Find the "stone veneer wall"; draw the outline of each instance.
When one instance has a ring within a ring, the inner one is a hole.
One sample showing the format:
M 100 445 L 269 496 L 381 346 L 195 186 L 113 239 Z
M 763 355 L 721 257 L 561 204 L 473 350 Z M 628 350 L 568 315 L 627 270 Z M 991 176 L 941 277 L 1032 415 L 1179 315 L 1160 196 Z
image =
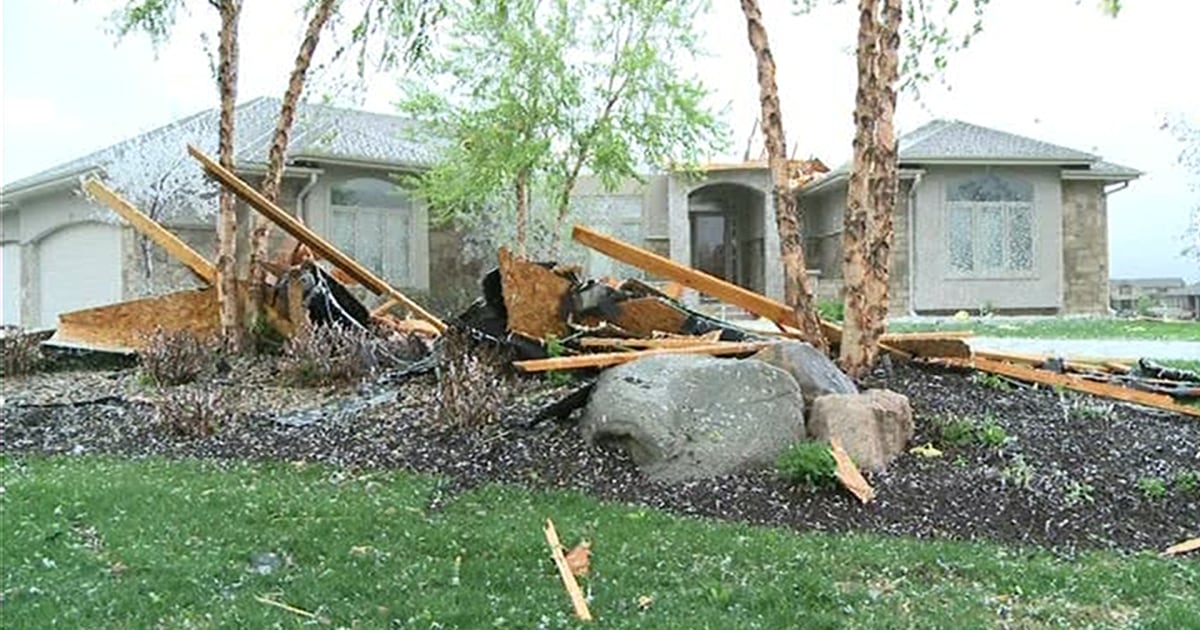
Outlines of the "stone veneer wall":
M 1109 307 L 1109 273 L 1106 200 L 1102 182 L 1068 180 L 1062 182 L 1063 234 L 1063 313 L 1068 314 L 1107 314 Z

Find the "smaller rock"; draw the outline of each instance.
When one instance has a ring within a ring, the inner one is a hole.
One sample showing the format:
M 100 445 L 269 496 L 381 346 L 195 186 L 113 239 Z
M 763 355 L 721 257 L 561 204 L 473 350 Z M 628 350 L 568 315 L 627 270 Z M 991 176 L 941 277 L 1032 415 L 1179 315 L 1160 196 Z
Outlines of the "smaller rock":
M 250 561 L 249 572 L 261 575 L 268 575 L 272 573 L 283 565 L 283 560 L 279 555 L 273 552 L 256 552 L 250 556 Z
M 829 357 L 808 343 L 791 340 L 787 340 L 767 347 L 751 357 L 770 364 L 790 373 L 800 386 L 806 404 L 811 405 L 817 397 L 829 394 L 857 394 L 858 390 L 853 381 L 837 367 Z
M 838 437 L 844 448 L 859 467 L 871 471 L 880 471 L 898 454 L 902 452 L 914 433 L 913 415 L 908 397 L 889 390 L 874 389 L 858 394 L 831 394 L 817 397 L 811 408 L 807 428 L 809 433 L 816 439 L 827 440 L 832 436 Z

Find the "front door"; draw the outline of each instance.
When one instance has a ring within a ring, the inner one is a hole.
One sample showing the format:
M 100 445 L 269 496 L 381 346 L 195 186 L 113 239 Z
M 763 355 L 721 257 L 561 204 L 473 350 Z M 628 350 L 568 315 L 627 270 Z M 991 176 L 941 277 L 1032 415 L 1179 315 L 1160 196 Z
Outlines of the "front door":
M 737 282 L 737 261 L 735 224 L 726 213 L 691 213 L 692 267 L 731 282 Z

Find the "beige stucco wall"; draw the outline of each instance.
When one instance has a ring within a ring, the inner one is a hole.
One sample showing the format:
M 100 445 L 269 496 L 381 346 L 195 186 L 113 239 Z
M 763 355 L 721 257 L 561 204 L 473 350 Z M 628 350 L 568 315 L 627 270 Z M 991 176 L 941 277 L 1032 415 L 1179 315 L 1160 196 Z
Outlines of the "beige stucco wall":
M 986 172 L 983 167 L 929 167 L 917 189 L 913 232 L 922 236 L 915 241 L 915 269 L 914 306 L 917 311 L 949 311 L 961 309 L 978 309 L 986 305 L 996 309 L 1023 310 L 1058 310 L 1062 301 L 1062 239 L 1063 227 L 1062 194 L 1058 169 L 1051 167 L 990 167 L 992 172 L 1025 179 L 1034 186 L 1034 234 L 1032 271 L 1020 276 L 977 278 L 957 277 L 950 270 L 946 202 L 946 185 L 955 178 Z
M 1062 254 L 1064 279 L 1063 312 L 1070 314 L 1107 314 L 1109 307 L 1109 263 L 1106 198 L 1102 182 L 1086 181 L 1062 181 L 1062 220 L 1064 237 Z

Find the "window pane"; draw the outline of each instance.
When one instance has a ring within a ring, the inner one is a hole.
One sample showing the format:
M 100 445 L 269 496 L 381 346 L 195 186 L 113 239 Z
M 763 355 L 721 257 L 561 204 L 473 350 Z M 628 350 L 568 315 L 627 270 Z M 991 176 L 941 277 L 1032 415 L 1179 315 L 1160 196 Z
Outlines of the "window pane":
M 381 212 L 364 210 L 358 212 L 359 234 L 359 248 L 356 253 L 358 261 L 367 268 L 379 275 L 384 275 L 383 262 L 384 242 L 386 238 L 384 218 Z
M 980 269 L 990 271 L 1004 269 L 1005 223 L 1006 217 L 1003 206 L 989 205 L 981 206 L 979 214 L 979 233 L 976 237 L 979 239 Z
M 333 244 L 339 249 L 352 256 L 355 256 L 354 221 L 354 213 L 351 211 L 344 211 L 334 210 L 332 214 L 332 228 Z
M 407 193 L 393 183 L 384 180 L 371 178 L 356 178 L 334 185 L 331 190 L 331 201 L 332 205 L 380 208 L 407 209 L 411 206 Z
M 1032 269 L 1032 244 L 1033 240 L 1032 231 L 1032 207 L 1024 204 L 1014 204 L 1008 208 L 1009 224 L 1008 233 L 1009 269 L 1023 271 Z
M 949 186 L 947 192 L 947 200 L 953 201 L 995 202 L 1004 201 L 1014 201 L 1031 202 L 1033 198 L 1033 185 L 1023 180 L 1007 177 L 1001 177 L 989 174 L 958 181 Z
M 950 266 L 954 272 L 971 272 L 974 268 L 972 249 L 972 208 L 968 205 L 954 205 L 949 208 L 948 222 L 949 236 Z

